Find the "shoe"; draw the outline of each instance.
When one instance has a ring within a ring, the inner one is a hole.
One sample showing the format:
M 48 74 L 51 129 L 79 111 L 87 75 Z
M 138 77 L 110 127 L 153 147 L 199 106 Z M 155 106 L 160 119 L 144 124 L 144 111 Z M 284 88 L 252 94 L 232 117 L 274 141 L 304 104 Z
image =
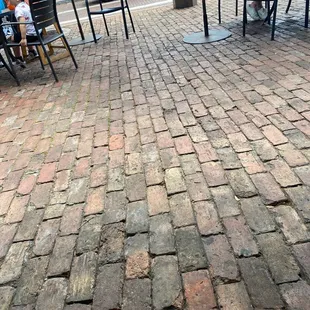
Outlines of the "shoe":
M 264 8 L 262 8 L 258 10 L 257 13 L 258 15 L 261 20 L 265 20 L 267 18 L 268 14 L 267 10 Z
M 38 55 L 36 51 L 34 50 L 29 50 L 29 53 L 27 57 L 26 58 L 26 62 L 29 62 L 33 60 L 38 57 Z
M 0 68 L 3 68 L 4 66 L 3 62 L 1 60 L 0 62 Z
M 22 68 L 26 68 L 26 64 L 22 57 L 17 57 L 19 58 L 15 58 L 14 62 L 13 60 L 13 65 L 20 66 Z
M 246 8 L 247 12 L 253 20 L 260 20 L 260 18 L 257 11 L 256 10 L 256 9 L 249 4 L 247 4 Z

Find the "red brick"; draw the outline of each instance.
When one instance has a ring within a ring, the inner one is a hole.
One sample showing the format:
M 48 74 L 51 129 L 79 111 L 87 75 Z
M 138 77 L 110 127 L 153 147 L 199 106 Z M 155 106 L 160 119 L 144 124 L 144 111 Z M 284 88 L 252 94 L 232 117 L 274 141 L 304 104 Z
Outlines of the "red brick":
M 92 164 L 94 165 L 101 164 L 105 164 L 107 162 L 108 156 L 108 148 L 106 147 L 97 147 L 99 148 L 94 148 L 92 154 L 91 158 L 92 160 Z
M 43 208 L 49 204 L 50 200 L 50 192 L 53 186 L 53 183 L 43 183 L 45 184 L 41 184 L 37 185 L 31 195 L 31 203 L 35 205 L 36 208 Z
M 77 160 L 75 163 L 75 167 L 73 173 L 73 178 L 81 178 L 89 175 L 90 169 L 90 167 L 89 158 L 84 158 Z
M 169 212 L 169 207 L 166 190 L 163 186 L 152 186 L 147 188 L 147 196 L 150 216 L 159 214 L 160 213 Z
M 39 154 L 47 152 L 49 150 L 50 144 L 51 143 L 50 139 L 42 139 L 44 140 L 40 140 L 35 150 L 35 154 Z
M 125 158 L 124 154 L 124 150 L 122 149 L 117 149 L 119 150 L 109 151 L 109 168 L 112 169 L 117 167 L 125 165 L 124 164 Z
M 4 181 L 2 187 L 3 190 L 6 191 L 10 190 L 15 189 L 17 188 L 24 173 L 24 171 L 22 170 L 18 170 L 20 171 L 11 172 L 8 176 Z
M 150 269 L 150 260 L 148 252 L 144 251 L 138 251 L 127 257 L 126 266 L 126 278 L 128 279 L 139 278 L 143 278 L 148 276 Z
M 98 167 L 93 167 L 90 178 L 91 178 L 90 183 L 91 181 L 90 186 L 93 187 L 98 187 L 104 185 L 106 185 L 107 181 L 107 167 L 105 166 L 96 166 Z
M 198 158 L 201 163 L 218 160 L 218 158 L 217 154 L 215 150 L 209 142 L 200 142 L 202 143 L 198 143 L 194 144 L 194 147 L 198 155 Z
M 187 302 L 188 310 L 196 310 L 213 309 L 217 308 L 216 300 L 215 297 L 211 281 L 207 270 L 200 270 L 196 271 L 190 272 L 182 274 L 183 280 L 186 300 Z
M 4 192 L 0 193 L 0 199 L 1 203 L 0 204 L 0 216 L 6 214 L 12 201 L 15 194 L 15 191 L 10 191 L 8 192 Z
M 263 164 L 253 153 L 249 152 L 248 153 L 244 153 L 238 154 L 240 160 L 243 166 L 248 174 L 253 174 L 263 172 L 265 171 L 265 168 Z
M 181 155 L 192 153 L 194 152 L 194 150 L 190 138 L 186 136 L 181 136 L 183 137 L 178 137 L 174 139 L 175 145 L 178 153 Z
M 30 193 L 34 187 L 34 186 L 36 182 L 36 176 L 34 175 L 27 175 L 29 176 L 24 177 L 21 182 L 17 190 L 18 193 L 22 195 L 26 195 L 30 194 Z
M 56 179 L 55 184 L 54 191 L 63 191 L 67 189 L 69 185 L 70 171 L 71 170 L 63 170 L 65 171 L 58 172 L 56 175 Z
M 50 149 L 46 157 L 45 162 L 46 163 L 56 162 L 59 161 L 60 155 L 61 157 L 62 146 L 58 145 L 51 148 Z
M 277 145 L 282 144 L 288 142 L 288 139 L 283 135 L 281 131 L 274 126 L 273 125 L 269 125 L 262 128 L 262 131 L 263 133 L 266 137 L 273 145 Z
M 56 167 L 56 163 L 54 163 L 44 164 L 40 172 L 38 179 L 38 183 L 45 183 L 53 181 L 55 173 Z
M 87 157 L 85 156 L 90 156 L 92 152 L 92 140 L 87 140 L 85 141 L 81 141 L 79 144 L 77 153 L 76 157 L 78 158 Z
M 111 150 L 122 149 L 124 146 L 124 139 L 123 135 L 119 135 L 121 134 L 117 135 L 114 135 L 110 137 L 109 142 L 109 149 Z
M 103 146 L 107 146 L 108 144 L 108 132 L 106 131 L 101 131 L 103 132 L 99 132 L 95 134 L 94 145 L 94 147 Z
M 58 166 L 58 171 L 70 169 L 73 167 L 74 162 L 75 158 L 75 153 L 73 152 L 69 152 L 71 153 L 64 153 L 61 157 Z
M 26 208 L 27 203 L 28 205 L 29 200 L 29 196 L 23 196 L 21 197 L 15 197 L 11 204 L 5 219 L 6 224 L 7 223 L 13 223 L 22 221 Z
M 4 179 L 8 174 L 11 169 L 12 165 L 12 162 L 10 161 L 6 161 L 8 162 L 0 162 L 0 179 Z
M 19 224 L 13 224 L 11 225 L 2 225 L 0 228 L 0 259 L 4 258 L 8 251 L 13 240 L 15 234 L 17 230 L 17 225 Z
M 169 148 L 174 146 L 172 138 L 170 133 L 168 132 L 170 131 L 165 131 L 163 132 L 157 133 L 157 140 L 158 146 L 160 149 Z
M 86 205 L 84 211 L 85 215 L 87 215 L 99 213 L 103 212 L 104 208 L 105 200 L 105 187 L 99 187 L 89 192 Z
M 23 149 L 23 151 L 27 151 L 32 152 L 36 149 L 37 145 L 38 144 L 40 140 L 40 136 L 30 136 L 32 137 L 28 137 L 24 144 Z
M 235 133 L 227 135 L 228 138 L 233 147 L 236 152 L 240 152 L 251 151 L 252 149 L 246 137 L 240 132 L 236 133 Z

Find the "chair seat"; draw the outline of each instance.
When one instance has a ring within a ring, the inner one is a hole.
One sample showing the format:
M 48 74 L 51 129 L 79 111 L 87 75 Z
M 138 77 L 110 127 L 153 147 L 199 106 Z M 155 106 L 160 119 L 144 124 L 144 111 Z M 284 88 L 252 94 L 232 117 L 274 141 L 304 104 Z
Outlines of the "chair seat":
M 50 43 L 54 41 L 63 37 L 63 34 L 53 33 L 52 34 L 48 34 L 43 36 L 42 38 L 43 40 L 43 44 L 45 45 Z M 41 45 L 40 41 L 35 41 L 33 42 L 28 42 L 28 45 L 34 46 L 38 46 Z M 20 43 L 8 42 L 7 46 L 12 47 L 16 46 L 20 46 Z
M 90 11 L 91 16 L 92 15 L 96 15 L 105 14 L 111 13 L 122 10 L 122 7 L 120 6 L 117 7 L 109 8 L 102 9 L 104 10 L 94 11 Z M 125 9 L 128 6 L 124 6 Z

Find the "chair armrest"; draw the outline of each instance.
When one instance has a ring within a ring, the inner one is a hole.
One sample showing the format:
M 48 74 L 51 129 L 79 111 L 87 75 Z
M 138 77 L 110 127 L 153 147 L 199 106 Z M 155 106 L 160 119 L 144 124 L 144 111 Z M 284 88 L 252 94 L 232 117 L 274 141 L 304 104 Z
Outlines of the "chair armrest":
M 10 25 L 14 25 L 29 24 L 34 24 L 33 20 L 32 22 L 5 22 L 1 24 L 0 25 L 2 27 Z

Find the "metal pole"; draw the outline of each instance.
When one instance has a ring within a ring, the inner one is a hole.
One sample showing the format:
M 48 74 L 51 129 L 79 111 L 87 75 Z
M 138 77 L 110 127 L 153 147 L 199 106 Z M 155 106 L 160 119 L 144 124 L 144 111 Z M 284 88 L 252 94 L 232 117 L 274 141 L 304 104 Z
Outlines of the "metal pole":
M 81 37 L 82 40 L 86 40 L 85 39 L 83 31 L 79 18 L 76 7 L 75 2 L 76 1 L 72 0 L 71 1 L 75 15 L 77 22 L 79 30 Z
M 205 0 L 202 1 L 203 13 L 204 28 L 204 32 L 206 37 L 209 36 L 208 24 L 207 13 L 206 8 L 206 4 Z

